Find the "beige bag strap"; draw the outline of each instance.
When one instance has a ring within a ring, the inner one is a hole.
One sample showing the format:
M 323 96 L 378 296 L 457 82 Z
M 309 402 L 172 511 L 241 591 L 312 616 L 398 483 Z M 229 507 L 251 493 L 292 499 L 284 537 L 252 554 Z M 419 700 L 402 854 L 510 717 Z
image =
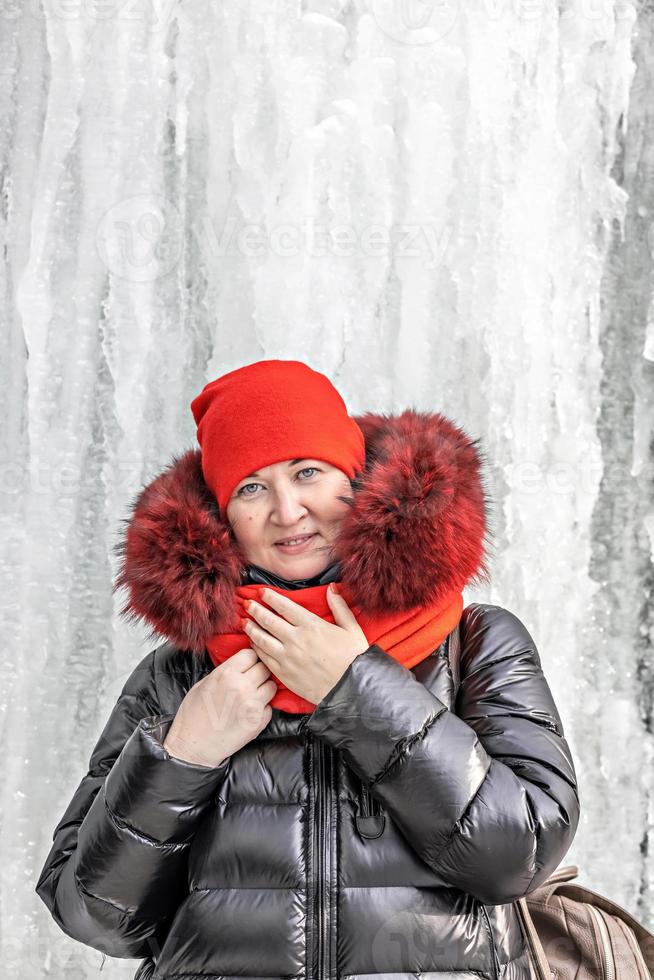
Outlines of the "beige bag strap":
M 525 897 L 521 897 L 514 904 L 517 909 L 530 954 L 530 970 L 533 980 L 552 980 L 552 975 L 546 955 L 531 916 Z
M 559 888 L 578 876 L 578 868 L 574 865 L 569 865 L 558 869 L 554 872 L 541 884 L 537 890 L 539 902 L 546 904 L 550 902 L 553 894 L 559 890 Z M 572 887 L 579 888 L 578 884 Z

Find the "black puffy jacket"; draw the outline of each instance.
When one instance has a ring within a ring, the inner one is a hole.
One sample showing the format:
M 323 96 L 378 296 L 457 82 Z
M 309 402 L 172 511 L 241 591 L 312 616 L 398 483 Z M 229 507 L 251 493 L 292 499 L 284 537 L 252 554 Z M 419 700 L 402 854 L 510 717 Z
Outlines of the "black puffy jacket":
M 183 696 L 213 666 L 205 650 L 190 651 L 169 639 L 142 659 L 129 678 L 91 756 L 89 768 L 58 825 L 36 889 L 62 930 L 74 938 L 111 956 L 144 958 L 135 976 L 141 980 L 264 978 L 294 980 L 370 980 L 374 977 L 401 980 L 528 980 L 527 954 L 513 901 L 534 889 L 555 870 L 573 840 L 579 820 L 579 802 L 573 761 L 534 643 L 526 628 L 512 613 L 496 605 L 472 604 L 462 614 L 460 676 L 450 670 L 448 641 L 410 670 L 374 644 L 357 657 L 311 714 L 299 715 L 276 710 L 263 733 L 214 769 L 171 758 L 162 745 Z M 199 461 L 189 455 L 147 488 L 138 500 L 124 554 L 143 558 L 149 516 L 169 514 L 171 478 Z M 144 616 L 149 596 L 139 592 L 139 575 L 132 580 L 131 610 Z M 177 610 L 176 630 L 195 626 Z M 414 558 L 421 559 L 418 539 L 414 538 Z

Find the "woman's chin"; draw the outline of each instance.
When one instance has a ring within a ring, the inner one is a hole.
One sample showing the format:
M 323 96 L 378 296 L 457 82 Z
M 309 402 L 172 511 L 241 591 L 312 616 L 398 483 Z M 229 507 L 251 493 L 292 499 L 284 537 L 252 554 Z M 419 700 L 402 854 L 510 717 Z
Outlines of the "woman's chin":
M 284 562 L 277 562 L 273 569 L 274 573 L 290 580 L 310 578 L 318 574 L 328 566 L 323 561 L 309 560 L 303 562 L 296 558 L 292 561 Z
M 293 555 L 272 555 L 263 564 L 268 570 L 289 580 L 311 578 L 325 570 L 329 566 L 330 561 L 326 553 L 322 552 Z

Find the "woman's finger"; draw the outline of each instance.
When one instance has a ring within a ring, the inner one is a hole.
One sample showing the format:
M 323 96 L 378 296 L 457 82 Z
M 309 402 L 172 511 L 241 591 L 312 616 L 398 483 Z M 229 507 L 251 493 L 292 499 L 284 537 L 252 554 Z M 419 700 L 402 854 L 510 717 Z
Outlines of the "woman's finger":
M 265 650 L 262 646 L 252 640 L 254 651 L 259 658 L 268 668 L 273 674 L 277 674 L 277 670 L 279 669 L 279 662 L 274 655 Z
M 342 595 L 328 587 L 327 592 L 328 601 L 338 615 L 341 620 L 358 623 L 355 616 Z
M 253 643 L 264 648 L 267 653 L 274 654 L 283 651 L 283 641 L 253 622 L 248 622 L 244 628 L 244 630 Z
M 253 601 L 246 607 L 248 614 L 257 622 L 249 625 L 258 625 L 271 635 L 278 638 L 282 642 L 290 640 L 294 627 L 283 618 L 265 607 Z
M 279 612 L 286 622 L 294 626 L 309 625 L 312 620 L 317 619 L 322 621 L 322 618 L 301 606 L 289 598 L 278 593 L 273 590 L 263 589 L 260 595 L 262 600 L 268 605 Z

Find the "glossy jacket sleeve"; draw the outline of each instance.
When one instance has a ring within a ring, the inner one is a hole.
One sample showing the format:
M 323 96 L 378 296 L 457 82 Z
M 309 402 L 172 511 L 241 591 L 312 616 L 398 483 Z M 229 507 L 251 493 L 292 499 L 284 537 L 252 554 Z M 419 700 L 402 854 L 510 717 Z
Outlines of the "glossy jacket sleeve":
M 53 833 L 53 842 L 35 889 L 62 930 L 76 940 L 115 957 L 158 956 L 172 918 L 187 890 L 187 852 L 197 826 L 225 775 L 229 758 L 216 768 L 194 765 L 170 756 L 162 744 L 175 715 L 159 713 L 154 673 L 154 651 L 146 656 L 130 675 L 92 752 L 89 767 Z
M 501 607 L 478 604 L 465 609 L 461 625 L 461 682 L 454 714 L 412 674 L 375 644 L 358 656 L 305 722 L 305 728 L 343 753 L 346 761 L 376 796 L 411 847 L 448 885 L 461 889 L 488 905 L 509 903 L 537 888 L 557 867 L 575 837 L 580 812 L 576 776 L 570 751 L 533 639 L 518 618 Z

